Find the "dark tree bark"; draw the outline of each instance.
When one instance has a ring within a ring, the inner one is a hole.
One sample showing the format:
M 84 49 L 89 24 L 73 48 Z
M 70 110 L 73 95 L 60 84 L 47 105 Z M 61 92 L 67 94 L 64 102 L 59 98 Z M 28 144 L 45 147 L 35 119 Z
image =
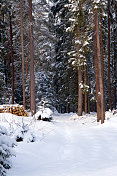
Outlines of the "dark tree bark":
M 31 113 L 33 116 L 36 112 L 35 97 L 35 85 L 34 70 L 34 52 L 33 37 L 33 27 L 32 12 L 32 0 L 28 0 L 29 9 L 29 13 L 30 27 L 30 74 L 31 88 L 30 87 L 31 92 L 30 90 L 31 96 L 31 106 L 30 104 L 31 108 L 30 106 L 31 112 Z
M 100 54 L 100 48 L 99 33 L 98 15 L 98 13 L 97 9 L 95 9 L 94 16 L 94 22 L 95 26 L 94 31 L 94 37 L 95 43 L 94 41 L 95 47 L 94 45 L 95 55 L 95 66 L 96 82 L 96 88 L 97 104 L 97 120 L 98 122 L 101 118 L 101 123 L 104 123 L 104 114 L 105 116 L 104 107 L 104 92 L 103 88 L 102 73 L 101 63 Z
M 104 60 L 103 47 L 103 38 L 102 25 L 102 16 L 100 16 L 100 43 L 101 57 L 101 68 L 102 76 L 103 90 L 104 92 Z M 104 111 L 103 109 L 104 115 L 104 120 L 105 118 L 105 99 L 103 103 L 104 103 Z M 104 96 L 104 95 L 103 94 L 103 96 Z
M 96 16 L 95 14 L 94 21 L 95 26 L 94 31 L 94 35 L 95 33 L 94 38 L 94 51 L 95 57 L 94 55 L 95 61 L 95 70 L 96 84 L 96 92 L 97 106 L 97 121 L 99 122 L 101 119 L 101 114 L 100 116 L 101 109 L 100 98 L 98 94 L 99 91 L 100 93 L 99 82 L 98 67 L 97 52 L 97 47 L 96 32 Z
M 25 110 L 26 108 L 25 95 L 25 79 L 24 66 L 24 47 L 23 34 L 23 15 L 22 4 L 22 0 L 20 0 L 20 18 L 21 32 L 21 43 L 22 57 L 22 77 L 23 91 L 23 103 Z
M 113 90 L 113 96 L 114 94 L 113 99 L 113 108 L 116 109 L 117 97 L 116 93 L 117 91 L 117 53 L 116 40 L 117 36 L 116 35 L 117 30 L 115 27 L 114 32 L 114 70 L 113 68 L 114 73 L 114 77 Z
M 89 113 L 88 102 L 88 93 L 89 92 L 85 91 L 84 96 L 84 102 L 85 110 L 85 114 Z M 84 71 L 84 84 L 87 85 L 88 84 L 87 77 L 87 66 L 85 66 Z
M 109 109 L 111 110 L 112 109 L 111 104 L 111 87 L 110 74 L 110 0 L 108 0 L 108 92 L 109 98 L 108 96 Z
M 13 44 L 12 40 L 13 36 L 12 31 L 12 24 L 11 15 L 9 14 L 10 28 L 10 37 L 11 51 L 11 55 L 12 69 L 12 104 L 14 104 L 14 63 L 13 50 Z
M 82 91 L 80 84 L 82 84 L 82 72 L 79 67 L 78 72 L 78 116 L 82 116 L 82 102 L 83 101 L 82 98 L 83 100 Z

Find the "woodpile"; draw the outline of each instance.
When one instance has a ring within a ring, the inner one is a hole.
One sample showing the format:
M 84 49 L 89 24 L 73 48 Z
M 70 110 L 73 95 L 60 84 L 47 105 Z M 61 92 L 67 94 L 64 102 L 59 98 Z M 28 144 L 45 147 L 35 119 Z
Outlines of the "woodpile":
M 18 116 L 27 116 L 28 118 L 28 114 L 22 105 L 0 105 L 0 113 L 11 113 Z

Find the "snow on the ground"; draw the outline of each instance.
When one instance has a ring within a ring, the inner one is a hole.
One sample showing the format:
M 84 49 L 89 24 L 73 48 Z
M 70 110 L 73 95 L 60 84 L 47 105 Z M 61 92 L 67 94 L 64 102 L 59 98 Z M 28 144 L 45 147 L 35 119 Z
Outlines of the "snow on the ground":
M 35 138 L 35 142 L 27 142 L 26 140 L 23 142 L 19 142 L 15 149 L 16 153 L 16 157 L 12 157 L 12 168 L 7 172 L 7 176 L 105 176 L 117 176 L 117 114 L 114 115 L 110 112 L 106 112 L 106 122 L 102 125 L 96 122 L 96 114 L 92 113 L 81 117 L 77 117 L 77 115 L 72 113 L 68 114 L 54 114 L 52 122 L 48 122 L 40 121 L 35 120 L 30 117 L 24 117 L 23 122 L 27 123 L 31 131 L 33 131 Z M 22 124 L 22 117 L 17 117 L 13 115 L 5 114 L 0 114 L 0 124 L 6 127 L 10 132 L 16 130 L 17 124 Z

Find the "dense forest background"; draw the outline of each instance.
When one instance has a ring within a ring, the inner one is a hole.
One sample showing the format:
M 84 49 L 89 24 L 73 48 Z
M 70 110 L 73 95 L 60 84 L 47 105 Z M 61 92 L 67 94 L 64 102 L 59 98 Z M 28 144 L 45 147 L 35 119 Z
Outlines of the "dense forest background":
M 31 80 L 30 76 L 32 69 L 30 59 L 32 51 L 30 47 L 31 39 L 30 31 L 31 25 L 33 28 L 34 63 L 35 91 L 35 99 L 36 108 L 37 110 L 39 105 L 45 104 L 52 109 L 55 108 L 61 113 L 70 112 L 83 112 L 88 113 L 91 111 L 97 111 L 98 95 L 101 94 L 104 98 L 103 103 L 105 110 L 111 109 L 116 109 L 117 103 L 117 23 L 117 0 L 101 0 L 103 1 L 87 0 L 35 0 L 31 1 L 23 0 L 18 1 L 12 0 L 1 0 L 0 5 L 0 104 L 6 104 L 13 103 L 24 104 L 23 99 L 25 95 L 25 101 L 26 109 L 30 109 L 31 100 L 30 95 Z M 103 83 L 104 92 L 103 96 L 101 90 L 96 92 L 98 89 L 96 85 Z M 99 53 L 99 60 L 96 61 L 96 53 Z M 98 23 L 95 22 L 97 12 L 98 18 Z M 95 34 L 99 34 L 99 35 L 95 41 Z M 96 81 L 98 75 L 99 77 L 99 82 Z M 31 18 L 30 13 L 32 13 L 32 23 Z M 100 63 L 100 65 L 96 65 L 96 63 Z M 98 28 L 96 30 L 96 23 Z M 96 45 L 96 41 L 99 43 Z

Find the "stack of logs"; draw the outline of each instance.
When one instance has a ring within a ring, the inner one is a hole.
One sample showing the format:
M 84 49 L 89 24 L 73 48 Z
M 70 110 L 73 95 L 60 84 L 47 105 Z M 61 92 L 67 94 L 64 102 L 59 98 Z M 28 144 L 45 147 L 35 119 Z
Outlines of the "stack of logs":
M 28 116 L 28 114 L 22 105 L 1 105 L 0 108 L 0 113 L 11 113 L 18 116 Z

